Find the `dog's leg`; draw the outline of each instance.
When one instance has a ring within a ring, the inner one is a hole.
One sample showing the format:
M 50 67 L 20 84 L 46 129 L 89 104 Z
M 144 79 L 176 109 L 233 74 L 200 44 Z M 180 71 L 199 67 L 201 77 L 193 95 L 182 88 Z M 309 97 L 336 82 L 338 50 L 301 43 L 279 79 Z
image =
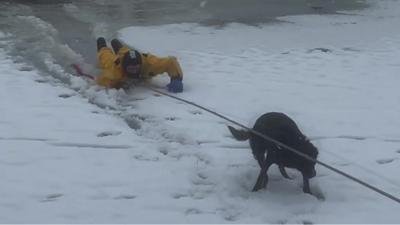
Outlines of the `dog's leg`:
M 284 167 L 285 166 L 279 165 L 279 169 L 282 176 L 288 179 L 291 179 L 291 177 L 289 177 Z
M 263 154 L 259 154 L 255 156 L 256 159 L 260 167 L 260 169 L 262 169 L 265 162 L 265 158 L 264 153 Z
M 303 177 L 303 192 L 305 193 L 312 194 L 310 189 L 309 178 L 308 178 L 303 174 L 302 173 Z
M 272 159 L 267 157 L 267 158 L 264 162 L 263 166 L 260 170 L 260 172 L 256 182 L 254 186 L 252 191 L 255 192 L 261 189 L 262 188 L 266 188 L 268 181 L 268 177 L 267 172 L 269 168 L 273 163 Z

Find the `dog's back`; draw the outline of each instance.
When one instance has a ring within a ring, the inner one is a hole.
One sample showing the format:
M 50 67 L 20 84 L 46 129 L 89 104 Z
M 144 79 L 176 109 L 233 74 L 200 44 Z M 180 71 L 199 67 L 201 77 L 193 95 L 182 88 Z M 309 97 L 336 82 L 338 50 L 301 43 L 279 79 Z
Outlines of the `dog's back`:
M 267 140 L 260 136 L 250 131 L 240 130 L 228 126 L 228 127 L 235 139 L 243 141 L 249 139 L 253 155 L 262 168 L 266 158 L 269 157 L 269 161 L 279 165 L 282 175 L 288 177 L 283 168 L 286 167 L 298 169 L 307 179 L 315 176 L 314 162 L 310 161 L 287 149 Z M 258 132 L 308 155 L 313 158 L 316 159 L 318 151 L 299 129 L 295 122 L 285 114 L 276 112 L 270 112 L 259 117 L 254 124 L 253 130 Z
M 287 144 L 294 142 L 299 138 L 304 137 L 304 136 L 300 131 L 296 124 L 291 118 L 286 115 L 282 113 L 275 112 L 271 112 L 263 115 L 257 119 L 255 123 L 253 128 L 254 130 L 270 137 L 280 142 Z M 261 137 L 251 133 L 250 138 L 251 140 L 259 142 L 269 142 Z
M 306 138 L 301 132 L 296 124 L 291 118 L 284 114 L 275 112 L 271 112 L 265 114 L 258 118 L 253 128 L 254 130 L 259 132 L 267 136 L 284 144 L 294 148 L 298 148 L 301 144 L 301 142 L 306 140 Z M 257 135 L 250 133 L 250 143 L 254 155 L 261 155 L 265 154 L 265 151 L 275 151 L 276 156 L 277 164 L 283 164 L 284 166 L 293 167 L 297 164 L 296 162 L 304 160 L 301 157 L 285 148 L 282 148 L 271 142 Z M 301 148 L 300 151 L 304 151 Z
M 269 112 L 259 117 L 256 121 L 252 129 L 271 138 L 278 141 L 293 147 L 297 139 L 305 138 L 298 128 L 295 122 L 291 118 L 286 115 L 282 113 L 274 112 Z M 250 139 L 250 143 L 251 147 L 253 153 L 256 158 L 264 155 L 266 150 L 273 150 L 272 146 L 276 145 L 265 139 L 264 138 L 249 131 L 242 130 L 238 130 L 232 127 L 228 126 L 229 129 L 236 140 L 242 141 Z

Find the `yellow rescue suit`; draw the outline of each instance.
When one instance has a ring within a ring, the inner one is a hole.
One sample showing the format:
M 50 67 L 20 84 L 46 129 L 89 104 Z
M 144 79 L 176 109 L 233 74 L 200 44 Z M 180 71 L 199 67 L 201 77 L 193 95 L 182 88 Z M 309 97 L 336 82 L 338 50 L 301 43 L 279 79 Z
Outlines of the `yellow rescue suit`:
M 97 55 L 99 66 L 102 71 L 100 75 L 96 79 L 96 83 L 99 85 L 110 88 L 119 88 L 128 78 L 124 73 L 121 64 L 122 59 L 124 56 L 130 49 L 126 47 L 122 47 L 115 55 L 110 47 L 103 47 L 98 51 Z M 140 72 L 141 78 L 148 79 L 160 74 L 164 73 L 164 72 L 168 74 L 170 78 L 182 78 L 183 74 L 180 65 L 175 57 L 159 57 L 149 54 L 144 54 L 140 53 L 142 61 Z

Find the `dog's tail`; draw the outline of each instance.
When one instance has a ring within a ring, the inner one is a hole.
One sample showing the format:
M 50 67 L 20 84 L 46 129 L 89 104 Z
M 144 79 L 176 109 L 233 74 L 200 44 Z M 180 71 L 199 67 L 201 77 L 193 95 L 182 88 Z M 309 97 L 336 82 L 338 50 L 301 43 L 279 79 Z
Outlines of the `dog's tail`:
M 230 126 L 228 126 L 228 128 L 235 139 L 239 141 L 244 141 L 249 139 L 250 137 L 250 132 L 242 129 L 240 130 L 234 128 Z

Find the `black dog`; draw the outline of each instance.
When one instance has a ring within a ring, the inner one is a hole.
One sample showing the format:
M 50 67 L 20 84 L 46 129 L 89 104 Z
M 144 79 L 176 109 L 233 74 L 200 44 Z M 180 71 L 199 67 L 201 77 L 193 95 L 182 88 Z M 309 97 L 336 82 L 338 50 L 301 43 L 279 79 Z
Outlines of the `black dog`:
M 303 192 L 311 194 L 309 183 L 309 179 L 316 175 L 315 167 L 315 163 L 305 158 L 300 156 L 293 152 L 270 141 L 266 140 L 250 131 L 242 130 L 238 130 L 228 125 L 229 130 L 236 139 L 242 141 L 249 139 L 253 155 L 258 162 L 261 168 L 257 181 L 252 191 L 257 191 L 262 188 L 266 188 L 268 180 L 267 170 L 273 163 L 277 164 L 281 173 L 285 178 L 289 178 L 284 168 L 286 167 L 298 169 L 302 173 L 303 179 Z M 283 113 L 271 112 L 265 114 L 258 118 L 253 128 L 256 131 L 297 150 L 309 156 L 314 159 L 316 159 L 318 154 L 318 150 L 301 132 L 294 121 Z

